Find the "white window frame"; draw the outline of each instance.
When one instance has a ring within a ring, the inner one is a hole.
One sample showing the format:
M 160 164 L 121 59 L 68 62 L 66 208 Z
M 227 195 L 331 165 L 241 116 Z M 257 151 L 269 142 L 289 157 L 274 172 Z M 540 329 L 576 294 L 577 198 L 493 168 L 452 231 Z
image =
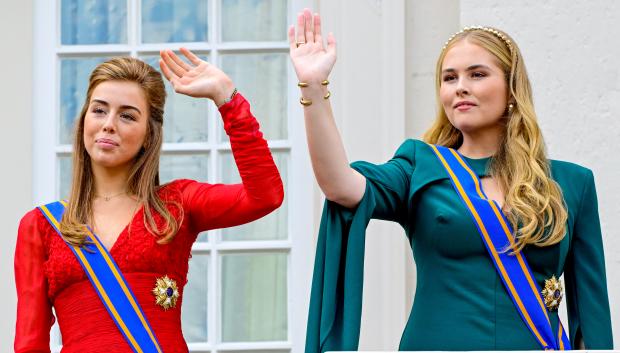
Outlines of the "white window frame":
M 303 352 L 314 254 L 314 184 L 306 145 L 302 109 L 297 102 L 299 98 L 294 71 L 289 63 L 287 70 L 288 76 L 288 105 L 287 112 L 288 140 L 269 140 L 269 147 L 275 151 L 288 151 L 288 239 L 280 241 L 224 242 L 214 243 L 220 234 L 219 230 L 209 232 L 210 243 L 194 244 L 192 253 L 214 253 L 247 250 L 264 251 L 275 250 L 289 254 L 287 267 L 288 299 L 288 340 L 283 342 L 221 343 L 213 345 L 215 339 L 219 339 L 221 317 L 218 306 L 221 280 L 214 286 L 213 276 L 220 268 L 221 256 L 209 256 L 209 298 L 217 298 L 208 302 L 209 319 L 208 324 L 209 344 L 188 344 L 191 352 L 215 352 L 235 350 L 290 350 L 294 352 Z M 289 45 L 284 42 L 250 42 L 218 43 L 215 36 L 219 34 L 219 0 L 209 0 L 209 43 L 175 43 L 169 46 L 142 44 L 138 47 L 140 15 L 140 0 L 128 0 L 127 18 L 128 22 L 127 35 L 128 44 L 60 46 L 60 0 L 35 0 L 34 4 L 33 117 L 33 198 L 36 204 L 50 202 L 58 197 L 58 156 L 69 154 L 72 150 L 70 145 L 57 146 L 59 113 L 60 57 L 95 54 L 129 54 L 134 57 L 141 53 L 156 54 L 162 48 L 176 49 L 181 46 L 208 54 L 210 62 L 219 63 L 219 53 L 260 52 L 264 49 L 286 53 Z M 163 152 L 209 152 L 209 181 L 219 180 L 216 153 L 230 149 L 230 143 L 218 143 L 216 133 L 221 129 L 217 124 L 219 115 L 214 105 L 210 104 L 208 113 L 211 118 L 208 127 L 208 143 L 163 144 Z M 288 24 L 296 24 L 296 13 L 315 4 L 313 0 L 288 0 Z M 56 324 L 52 330 L 52 352 L 59 352 L 59 332 Z M 217 319 L 211 319 L 215 312 Z

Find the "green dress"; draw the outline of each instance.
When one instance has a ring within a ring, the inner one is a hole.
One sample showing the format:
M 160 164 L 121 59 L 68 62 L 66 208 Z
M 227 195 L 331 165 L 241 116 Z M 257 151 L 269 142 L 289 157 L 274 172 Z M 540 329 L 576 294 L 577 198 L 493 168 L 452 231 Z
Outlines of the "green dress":
M 385 164 L 377 165 L 366 162 L 355 162 L 351 166 L 365 176 L 367 181 L 364 197 L 355 209 L 347 209 L 327 200 L 323 211 L 314 269 L 306 345 L 306 353 L 322 352 L 332 350 L 356 350 L 358 346 L 362 299 L 365 230 L 371 218 L 397 222 L 403 227 L 411 245 L 417 270 L 416 292 L 411 313 L 400 342 L 399 350 L 537 350 L 541 348 L 518 314 L 498 275 L 471 217 L 456 193 L 445 170 L 429 146 L 421 141 L 407 140 L 400 147 L 393 158 Z M 593 174 L 590 170 L 571 163 L 551 160 L 552 177 L 561 187 L 568 211 L 567 234 L 559 244 L 542 248 L 530 246 L 523 250 L 540 288 L 544 288 L 545 279 L 564 274 L 569 321 L 570 340 L 581 337 L 587 349 L 613 349 L 610 313 L 607 292 L 603 249 Z M 484 176 L 490 159 L 465 159 L 479 176 Z M 558 312 L 549 312 L 553 328 L 557 332 Z

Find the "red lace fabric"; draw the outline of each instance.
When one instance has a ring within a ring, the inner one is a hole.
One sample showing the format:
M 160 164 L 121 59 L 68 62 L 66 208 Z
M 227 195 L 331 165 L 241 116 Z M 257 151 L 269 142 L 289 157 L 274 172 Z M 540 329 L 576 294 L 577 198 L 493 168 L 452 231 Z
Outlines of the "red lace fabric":
M 233 100 L 220 108 L 226 131 L 230 138 L 233 154 L 242 180 L 241 184 L 228 185 L 203 183 L 190 180 L 176 180 L 161 187 L 159 193 L 162 199 L 179 203 L 184 209 L 184 218 L 176 237 L 167 245 L 157 244 L 154 236 L 146 230 L 142 210 L 138 211 L 130 223 L 121 233 L 109 252 L 119 267 L 142 308 L 164 352 L 187 352 L 188 348 L 181 331 L 181 309 L 183 289 L 187 281 L 188 261 L 191 254 L 191 246 L 201 231 L 238 225 L 261 218 L 278 207 L 283 199 L 282 181 L 256 120 L 250 112 L 249 103 L 238 93 Z M 133 352 L 107 312 L 73 253 L 50 225 L 37 208 L 25 214 L 20 223 L 14 261 L 18 297 L 16 333 L 14 344 L 15 352 L 50 352 L 50 329 L 55 319 L 52 313 L 54 307 L 63 339 L 63 353 L 80 352 Z M 156 279 L 165 275 L 176 281 L 182 296 L 175 307 L 166 311 L 156 304 L 152 292 Z M 178 216 L 178 209 L 170 205 L 169 210 Z

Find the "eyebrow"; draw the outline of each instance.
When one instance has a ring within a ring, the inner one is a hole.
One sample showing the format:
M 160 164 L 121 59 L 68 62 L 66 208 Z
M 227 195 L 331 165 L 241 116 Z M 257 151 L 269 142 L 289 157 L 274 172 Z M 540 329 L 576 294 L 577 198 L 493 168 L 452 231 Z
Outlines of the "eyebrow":
M 492 70 L 488 66 L 480 64 L 476 64 L 468 67 L 467 68 L 465 71 L 470 71 L 478 69 L 483 69 Z M 456 72 L 456 70 L 452 68 L 448 68 L 444 70 L 443 69 L 442 73 L 451 72 Z
M 124 109 L 131 109 L 136 111 L 140 114 L 142 114 L 140 110 L 136 107 L 129 105 L 123 105 L 119 108 Z M 109 106 L 108 102 L 98 99 L 92 99 L 91 103 L 96 102 L 102 104 L 106 106 Z

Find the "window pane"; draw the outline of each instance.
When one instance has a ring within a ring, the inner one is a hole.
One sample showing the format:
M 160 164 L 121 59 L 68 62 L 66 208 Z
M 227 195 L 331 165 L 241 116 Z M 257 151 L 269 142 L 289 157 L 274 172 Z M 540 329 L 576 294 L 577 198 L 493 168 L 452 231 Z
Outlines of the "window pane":
M 74 120 L 76 119 L 84 103 L 88 86 L 88 79 L 93 69 L 99 64 L 107 60 L 107 57 L 94 57 L 90 58 L 63 58 L 60 62 L 61 69 L 60 76 L 60 111 L 59 134 L 59 144 L 71 144 Z
M 203 42 L 207 41 L 208 35 L 208 0 L 142 0 L 142 43 L 149 43 L 192 42 Z
M 196 142 L 206 142 L 208 137 L 208 106 L 209 102 L 207 99 L 195 98 L 176 93 L 169 82 L 164 78 L 167 95 L 164 116 L 164 142 L 171 143 Z M 159 56 L 144 56 L 142 59 L 150 65 L 159 71 Z M 203 60 L 208 61 L 207 56 L 198 54 Z
M 72 158 L 70 154 L 66 156 L 58 156 L 58 181 L 59 179 L 58 188 L 58 192 L 57 197 L 60 199 L 69 197 L 70 189 L 71 185 L 72 171 Z
M 160 181 L 162 184 L 177 179 L 189 179 L 206 182 L 208 175 L 208 154 L 183 154 L 171 153 L 162 155 L 160 159 Z
M 247 98 L 251 105 L 253 114 L 257 117 L 266 139 L 287 139 L 287 91 L 288 93 L 286 68 L 287 62 L 287 55 L 283 53 L 265 53 L 263 54 L 234 54 L 222 55 L 222 69 L 232 78 L 240 92 Z M 222 140 L 227 140 L 227 136 L 222 132 Z
M 208 167 L 209 161 L 207 153 L 194 153 L 190 154 L 172 153 L 164 153 L 160 158 L 160 183 L 163 184 L 176 179 L 188 179 L 206 182 L 208 178 Z M 208 242 L 207 232 L 203 232 L 198 235 L 197 242 Z
M 182 319 L 182 325 L 183 335 L 188 343 L 199 342 L 207 343 L 208 337 L 207 323 L 208 297 L 208 270 L 209 256 L 202 254 L 194 254 L 189 262 L 188 283 L 185 287 L 183 292 Z
M 61 5 L 61 44 L 66 45 L 101 44 L 118 44 L 127 42 L 127 4 L 126 0 L 62 0 Z
M 280 253 L 244 253 L 222 255 L 222 342 L 283 341 L 287 340 L 287 255 Z
M 264 217 L 253 222 L 236 227 L 222 229 L 222 241 L 273 240 L 287 239 L 288 204 L 286 196 L 288 153 L 284 152 L 272 152 L 274 160 L 280 172 L 285 188 L 285 199 L 281 207 Z M 222 154 L 220 159 L 221 163 L 222 179 L 222 183 L 239 183 L 241 180 L 231 152 Z
M 287 0 L 222 0 L 222 41 L 281 41 L 286 40 L 287 32 Z

